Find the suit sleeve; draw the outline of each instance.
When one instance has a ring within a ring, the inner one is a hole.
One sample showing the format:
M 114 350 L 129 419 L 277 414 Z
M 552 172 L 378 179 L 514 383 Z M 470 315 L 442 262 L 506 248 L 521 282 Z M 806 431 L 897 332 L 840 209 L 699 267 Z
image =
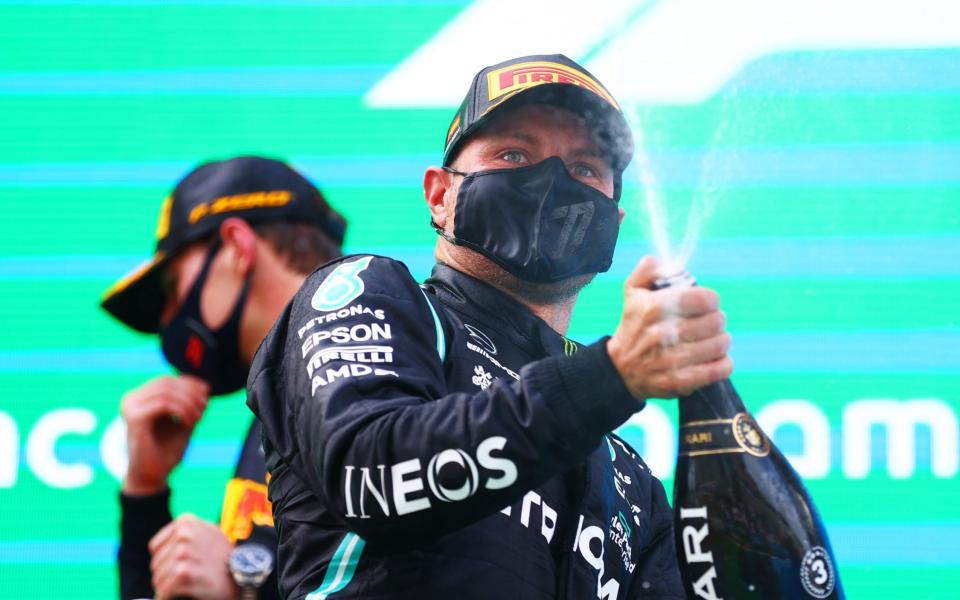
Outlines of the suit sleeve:
M 274 449 L 345 526 L 368 540 L 410 541 L 442 535 L 499 510 L 545 480 L 584 459 L 610 431 L 642 407 L 625 388 L 606 351 L 605 341 L 583 349 L 572 357 L 546 358 L 523 367 L 519 381 L 499 381 L 477 393 L 453 392 L 445 388 L 445 332 L 440 305 L 415 283 L 402 264 L 385 258 L 363 256 L 328 264 L 309 278 L 259 350 L 251 370 L 248 399 Z
M 162 528 L 173 520 L 170 510 L 170 490 L 147 496 L 131 496 L 121 493 L 120 498 L 121 522 L 120 530 L 121 535 L 118 551 L 118 562 L 120 593 L 121 600 L 152 597 L 154 593 L 152 585 L 150 565 L 151 556 L 148 547 L 149 540 Z

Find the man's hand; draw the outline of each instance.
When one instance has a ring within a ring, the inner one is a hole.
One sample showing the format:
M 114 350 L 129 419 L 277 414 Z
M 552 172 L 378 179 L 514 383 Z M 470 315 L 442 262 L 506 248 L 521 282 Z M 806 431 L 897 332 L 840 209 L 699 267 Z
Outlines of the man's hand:
M 152 555 L 151 564 L 152 580 L 157 600 L 186 596 L 198 600 L 227 600 L 239 597 L 239 590 L 228 570 L 228 562 L 233 546 L 217 526 L 199 519 L 192 515 L 187 514 L 179 517 L 159 531 L 150 541 L 148 547 Z
M 688 394 L 706 385 L 728 377 L 732 371 L 732 361 L 727 355 L 730 345 L 730 336 L 725 331 L 725 316 L 718 309 L 720 299 L 714 291 L 701 287 L 669 288 L 653 291 L 649 289 L 658 276 L 658 264 L 652 257 L 644 257 L 625 283 L 625 302 L 621 321 L 607 345 L 608 353 L 631 393 L 639 399 L 654 398 L 670 398 Z
M 128 468 L 122 489 L 124 493 L 132 495 L 150 495 L 161 491 L 166 488 L 168 475 L 182 459 L 188 442 L 195 426 L 204 412 L 209 396 L 209 385 L 198 378 L 184 375 L 179 377 L 165 376 L 154 379 L 125 395 L 122 401 L 121 412 L 127 426 Z

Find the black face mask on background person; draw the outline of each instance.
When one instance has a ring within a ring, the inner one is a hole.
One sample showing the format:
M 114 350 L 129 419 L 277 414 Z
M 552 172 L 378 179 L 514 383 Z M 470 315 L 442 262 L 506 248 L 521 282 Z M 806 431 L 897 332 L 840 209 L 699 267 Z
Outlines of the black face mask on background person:
M 238 390 L 245 385 L 249 367 L 239 356 L 239 325 L 248 294 L 252 272 L 248 273 L 230 315 L 220 328 L 213 330 L 204 323 L 201 312 L 201 295 L 213 261 L 222 244 L 218 237 L 211 246 L 202 267 L 182 304 L 172 319 L 160 332 L 162 351 L 168 362 L 181 372 L 197 376 L 211 385 L 211 395 L 222 395 Z
M 530 166 L 464 173 L 448 167 L 443 169 L 464 177 L 457 196 L 453 236 L 431 222 L 439 234 L 451 243 L 469 248 L 487 257 L 521 280 L 542 283 L 557 282 L 574 276 L 608 271 L 611 264 L 619 227 L 619 212 L 616 202 L 596 189 L 571 177 L 562 159 L 555 156 Z

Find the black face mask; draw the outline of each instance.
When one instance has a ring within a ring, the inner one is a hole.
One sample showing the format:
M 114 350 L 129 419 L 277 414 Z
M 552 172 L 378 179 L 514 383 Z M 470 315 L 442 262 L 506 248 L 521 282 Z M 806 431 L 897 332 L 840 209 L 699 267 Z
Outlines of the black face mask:
M 619 212 L 616 203 L 601 192 L 571 177 L 560 157 L 551 157 L 531 166 L 463 173 L 447 167 L 448 171 L 465 176 L 457 196 L 454 231 L 452 237 L 434 224 L 439 234 L 452 243 L 469 248 L 487 257 L 520 279 L 533 282 L 555 282 L 578 275 L 605 272 L 610 267 L 619 228 Z
M 239 356 L 239 324 L 248 294 L 252 271 L 248 274 L 231 313 L 224 324 L 217 331 L 212 330 L 203 322 L 200 306 L 201 294 L 212 263 L 221 245 L 218 238 L 211 246 L 202 267 L 184 301 L 173 318 L 160 332 L 163 354 L 170 363 L 181 372 L 197 376 L 211 385 L 211 395 L 222 395 L 238 390 L 245 385 L 249 367 Z

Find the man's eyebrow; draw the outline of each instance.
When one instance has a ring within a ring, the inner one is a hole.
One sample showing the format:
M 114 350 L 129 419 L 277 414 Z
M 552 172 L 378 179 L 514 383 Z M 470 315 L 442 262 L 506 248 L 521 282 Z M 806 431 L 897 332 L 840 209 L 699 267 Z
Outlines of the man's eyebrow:
M 576 148 L 571 154 L 576 157 L 606 158 L 607 154 L 598 148 L 593 146 Z
M 528 143 L 536 143 L 538 138 L 534 135 L 524 131 L 509 130 L 500 133 L 499 135 L 506 138 L 511 138 Z

